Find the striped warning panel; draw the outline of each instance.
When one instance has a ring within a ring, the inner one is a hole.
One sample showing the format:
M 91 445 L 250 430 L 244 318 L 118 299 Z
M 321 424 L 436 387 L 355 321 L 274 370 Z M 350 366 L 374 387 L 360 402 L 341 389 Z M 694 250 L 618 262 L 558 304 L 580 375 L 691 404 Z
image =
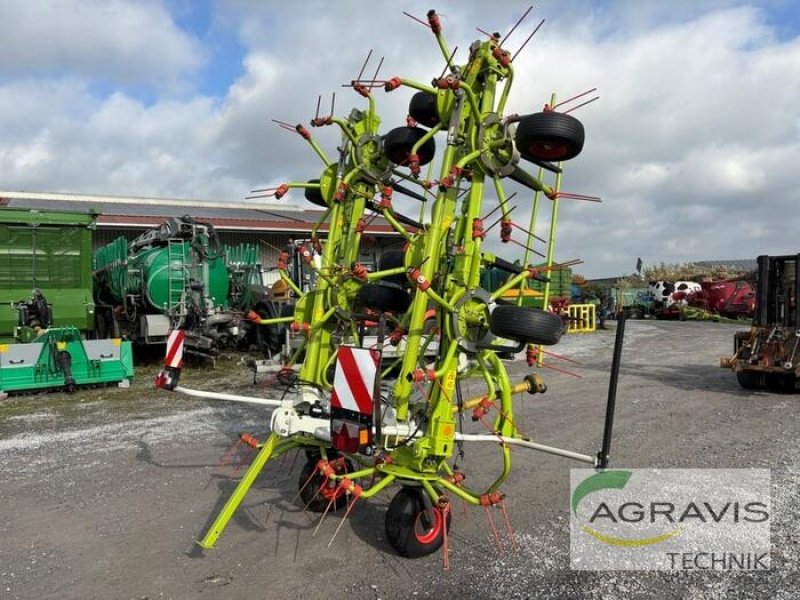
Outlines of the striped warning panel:
M 373 411 L 373 393 L 377 371 L 376 363 L 370 350 L 348 346 L 340 346 L 338 354 L 331 403 L 332 408 L 339 408 L 356 412 L 367 415 L 371 415 Z
M 168 337 L 165 361 L 165 367 L 182 368 L 182 359 L 183 355 L 185 334 L 183 330 L 173 330 Z

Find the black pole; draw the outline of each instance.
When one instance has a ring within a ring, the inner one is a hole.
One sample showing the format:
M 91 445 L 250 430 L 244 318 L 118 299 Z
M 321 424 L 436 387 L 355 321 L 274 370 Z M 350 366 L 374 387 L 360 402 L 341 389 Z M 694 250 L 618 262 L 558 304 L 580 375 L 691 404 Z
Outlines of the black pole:
M 609 460 L 616 400 L 617 385 L 623 345 L 626 317 L 624 311 L 619 313 L 617 322 L 615 342 L 610 375 L 604 430 L 601 450 L 597 455 L 597 468 L 607 468 Z
M 383 413 L 381 403 L 381 371 L 383 364 L 383 349 L 385 337 L 386 319 L 386 313 L 382 312 L 379 319 L 379 323 L 377 341 L 377 351 L 378 355 L 376 375 L 373 391 L 373 418 L 375 429 L 375 439 L 373 443 L 375 447 L 379 447 L 382 433 L 382 419 Z

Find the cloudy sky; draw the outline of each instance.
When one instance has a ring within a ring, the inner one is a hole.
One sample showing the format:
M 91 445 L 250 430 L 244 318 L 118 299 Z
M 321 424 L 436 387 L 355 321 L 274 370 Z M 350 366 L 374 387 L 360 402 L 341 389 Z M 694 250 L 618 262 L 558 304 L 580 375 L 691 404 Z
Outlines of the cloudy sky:
M 0 0 L 0 21 L 5 25 L 0 63 L 0 185 L 1 189 L 239 200 L 254 188 L 317 176 L 321 166 L 305 142 L 270 123 L 271 118 L 308 123 L 321 93 L 324 107 L 336 91 L 336 112 L 342 116 L 365 101 L 341 85 L 355 77 L 369 49 L 374 49 L 369 75 L 383 56 L 382 78 L 396 74 L 426 82 L 442 71 L 443 61 L 430 31 L 402 15 L 403 10 L 422 17 L 431 6 L 439 11 L 451 47 L 460 47 L 454 61 L 464 61 L 468 45 L 480 36 L 474 27 L 506 33 L 529 3 L 456 1 L 424 2 L 221 0 Z M 563 98 L 596 86 L 602 99 L 574 113 L 586 127 L 585 152 L 565 166 L 564 190 L 602 196 L 603 204 L 562 201 L 557 242 L 558 259 L 582 258 L 586 263 L 575 270 L 593 278 L 633 272 L 638 257 L 648 264 L 800 252 L 800 9 L 795 1 L 657 0 L 543 0 L 505 45 L 514 52 L 543 17 L 547 22 L 515 62 L 516 75 L 507 113 L 538 111 L 553 91 Z M 401 89 L 391 94 L 376 91 L 384 131 L 402 124 L 411 92 Z M 531 194 L 519 189 L 515 219 L 526 224 L 531 207 Z M 520 248 L 498 244 L 496 229 L 490 235 L 492 249 L 508 259 L 518 258 Z M 337 136 L 331 129 L 313 131 L 330 153 L 335 152 Z M 547 204 L 536 233 L 548 231 Z M 301 194 L 292 193 L 281 202 L 305 204 Z M 420 208 L 412 202 L 404 207 L 413 215 Z

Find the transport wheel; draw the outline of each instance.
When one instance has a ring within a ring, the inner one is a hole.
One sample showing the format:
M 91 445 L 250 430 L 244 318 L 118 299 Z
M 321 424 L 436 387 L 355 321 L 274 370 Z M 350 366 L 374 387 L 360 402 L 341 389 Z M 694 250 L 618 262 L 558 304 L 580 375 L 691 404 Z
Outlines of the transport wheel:
M 400 250 L 389 250 L 382 253 L 378 263 L 378 270 L 382 271 L 396 268 L 404 266 L 405 252 Z M 398 275 L 394 275 L 384 278 L 382 281 L 395 283 L 406 288 L 409 284 L 407 274 L 403 273 Z
M 409 307 L 411 302 L 411 298 L 406 290 L 396 283 L 383 282 L 377 283 L 368 283 L 363 285 L 358 294 L 358 303 L 362 306 L 387 312 L 398 313 L 404 313 Z
M 440 119 L 437 108 L 436 96 L 430 94 L 425 92 L 419 91 L 413 95 L 409 104 L 409 115 L 420 124 L 425 126 L 431 128 L 440 123 Z
M 750 371 L 736 371 L 736 377 L 739 384 L 743 389 L 752 390 L 758 389 L 761 387 L 759 381 L 760 377 L 759 373 L 755 373 Z
M 771 392 L 780 393 L 792 393 L 795 389 L 795 377 L 791 375 L 776 373 L 769 373 L 765 375 L 765 382 L 767 387 Z
M 585 135 L 582 123 L 570 115 L 551 111 L 530 114 L 522 117 L 519 122 L 515 136 L 516 146 L 522 158 L 528 160 L 551 161 L 561 161 L 568 160 L 577 156 L 583 148 Z
M 408 161 L 408 157 L 414 144 L 418 141 L 425 135 L 426 131 L 420 128 L 404 127 L 399 127 L 389 131 L 383 138 L 383 146 L 386 157 L 392 162 L 396 164 L 404 164 Z M 432 138 L 423 144 L 418 153 L 419 159 L 419 165 L 424 165 L 430 162 L 433 158 L 435 154 L 435 140 Z
M 511 305 L 499 305 L 491 312 L 490 328 L 491 332 L 498 336 L 522 342 L 546 345 L 552 345 L 558 343 L 563 332 L 563 323 L 561 318 L 557 315 L 534 308 Z
M 385 529 L 388 543 L 401 555 L 410 558 L 415 558 L 428 555 L 438 550 L 444 542 L 445 526 L 449 532 L 452 517 L 448 511 L 446 520 L 439 510 L 432 508 L 426 509 L 422 490 L 403 486 L 390 503 L 385 518 Z
M 328 208 L 328 204 L 325 200 L 319 188 L 304 188 L 304 197 L 311 203 L 324 208 Z M 320 183 L 320 180 L 315 178 L 316 179 L 311 179 L 306 183 L 312 183 L 316 184 Z
M 326 480 L 320 472 L 315 470 L 321 455 L 308 453 L 309 459 L 302 469 L 299 477 L 298 486 L 302 503 L 312 512 L 324 512 L 330 501 L 334 500 L 330 510 L 337 511 L 344 507 L 348 501 L 344 489 L 338 489 L 339 483 L 332 480 Z M 354 472 L 354 468 L 351 462 L 345 459 L 344 461 L 332 461 L 337 475 Z

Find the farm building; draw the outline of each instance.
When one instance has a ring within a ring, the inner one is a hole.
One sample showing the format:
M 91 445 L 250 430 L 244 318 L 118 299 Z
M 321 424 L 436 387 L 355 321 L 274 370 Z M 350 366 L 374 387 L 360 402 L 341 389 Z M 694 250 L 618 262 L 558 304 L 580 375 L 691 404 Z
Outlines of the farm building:
M 168 218 L 189 215 L 200 221 L 210 222 L 217 231 L 223 244 L 232 245 L 246 243 L 258 244 L 260 251 L 262 264 L 266 270 L 276 265 L 279 248 L 283 250 L 290 240 L 306 239 L 325 213 L 321 210 L 305 210 L 295 206 L 249 202 L 231 202 L 58 193 L 18 192 L 0 191 L 0 208 L 52 210 L 79 212 L 93 211 L 98 214 L 93 242 L 95 249 L 121 236 L 133 239 L 149 228 L 159 225 Z M 404 240 L 379 216 L 370 222 L 365 231 L 360 259 L 366 266 L 372 267 L 384 249 L 401 246 Z M 327 231 L 328 224 L 324 222 L 319 229 L 322 238 Z

